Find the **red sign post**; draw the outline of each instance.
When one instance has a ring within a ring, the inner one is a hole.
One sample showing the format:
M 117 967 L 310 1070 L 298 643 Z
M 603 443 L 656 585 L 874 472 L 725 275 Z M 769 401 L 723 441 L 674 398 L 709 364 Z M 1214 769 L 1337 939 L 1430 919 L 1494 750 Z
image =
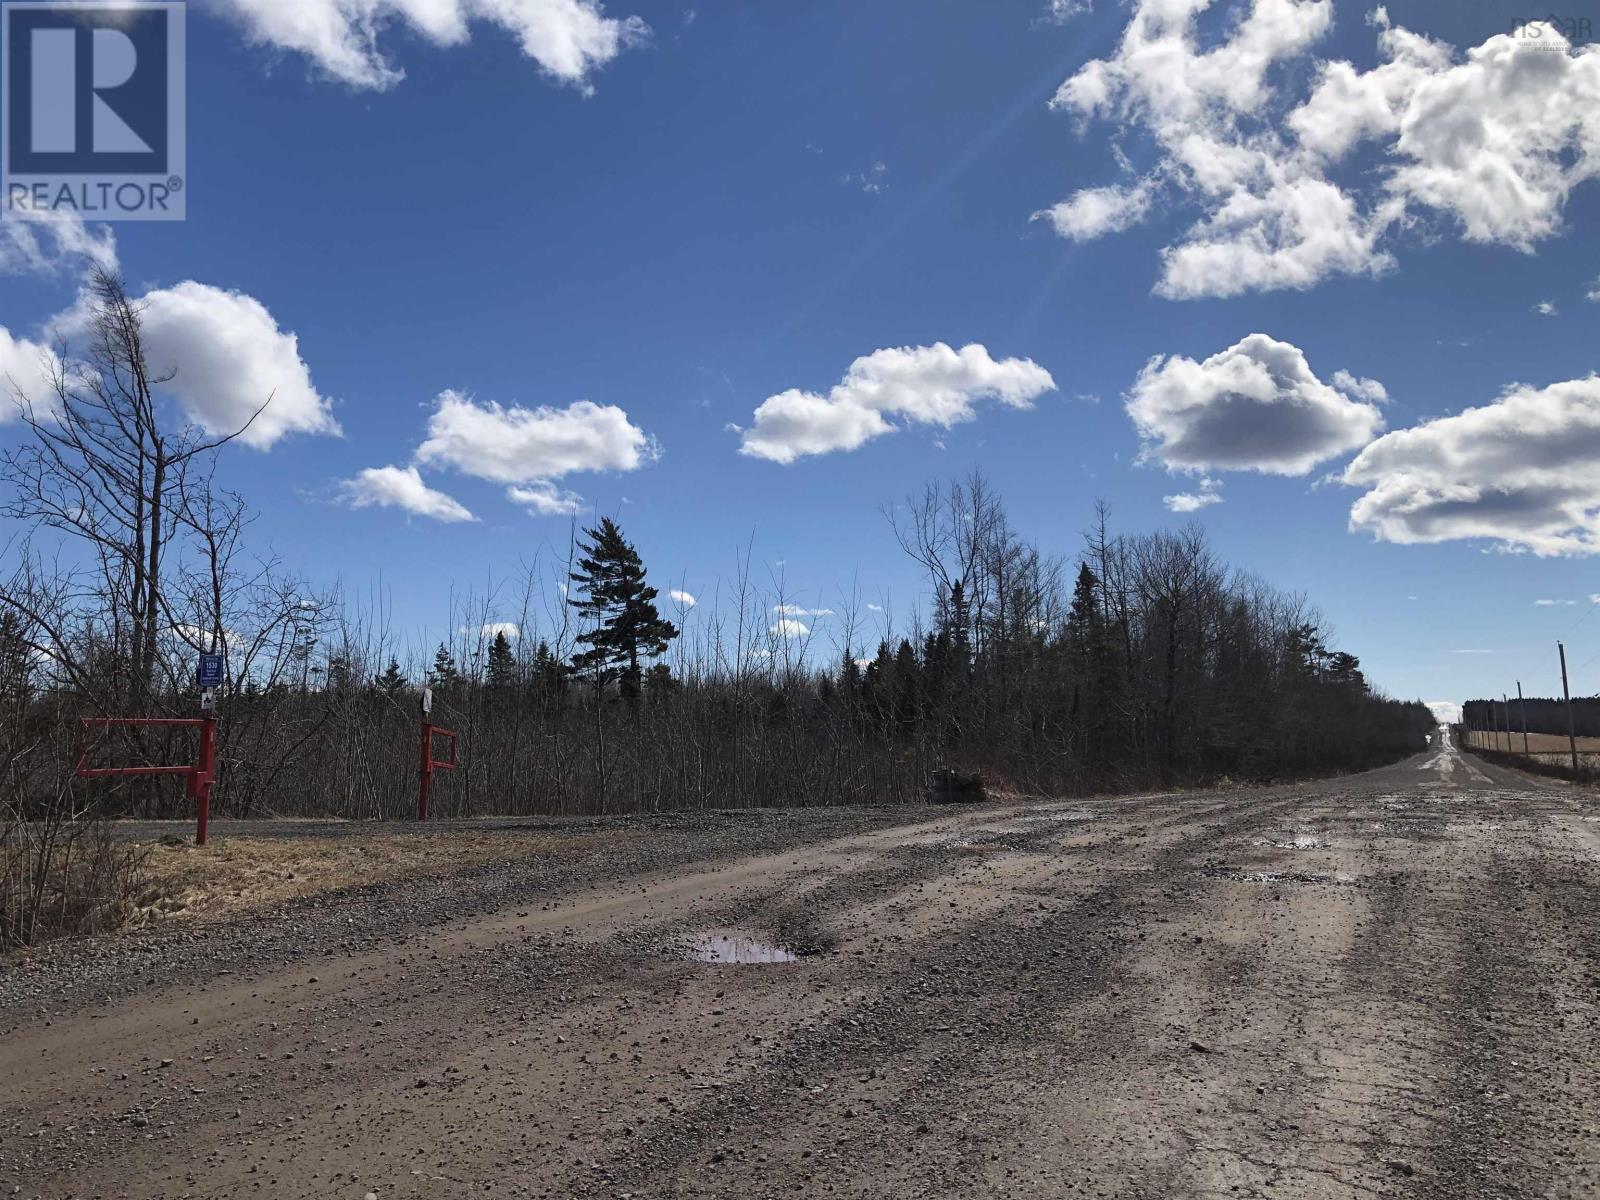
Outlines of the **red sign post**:
M 421 725 L 418 820 L 425 823 L 428 819 L 428 803 L 433 773 L 438 769 L 455 769 L 457 765 L 457 733 L 431 724 L 432 696 L 431 689 L 424 689 L 421 700 L 422 721 Z M 448 738 L 450 754 L 449 760 L 437 760 L 434 756 L 435 736 Z
M 196 845 L 205 845 L 208 837 L 210 793 L 215 779 L 216 736 L 217 720 L 213 713 L 197 719 L 159 718 L 82 718 L 80 724 L 79 751 L 75 766 L 75 776 L 82 778 L 128 777 L 174 775 L 185 775 L 185 794 L 195 800 L 197 814 Z M 112 767 L 97 768 L 86 765 L 91 747 L 89 733 L 92 728 L 105 728 L 114 726 L 169 728 L 193 728 L 199 731 L 198 761 L 195 765 L 175 766 Z

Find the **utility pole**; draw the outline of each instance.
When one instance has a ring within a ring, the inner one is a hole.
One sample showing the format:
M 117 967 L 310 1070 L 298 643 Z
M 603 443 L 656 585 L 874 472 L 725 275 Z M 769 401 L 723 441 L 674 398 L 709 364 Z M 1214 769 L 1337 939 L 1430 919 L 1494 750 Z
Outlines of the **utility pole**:
M 1576 776 L 1579 769 L 1579 762 L 1576 746 L 1574 725 L 1564 648 L 1563 644 L 1558 641 L 1558 646 L 1563 684 L 1563 693 L 1566 711 L 1569 734 L 1569 745 L 1572 770 Z
M 1519 697 L 1519 710 L 1521 718 L 1525 757 L 1530 754 L 1527 721 L 1525 703 L 1522 690 L 1522 686 L 1519 679 L 1517 686 Z

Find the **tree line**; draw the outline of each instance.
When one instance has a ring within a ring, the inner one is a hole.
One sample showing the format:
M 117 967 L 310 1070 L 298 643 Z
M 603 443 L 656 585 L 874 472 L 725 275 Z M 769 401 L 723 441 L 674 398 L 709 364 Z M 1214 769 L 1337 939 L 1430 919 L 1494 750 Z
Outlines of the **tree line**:
M 1523 731 L 1525 719 L 1527 732 L 1566 736 L 1568 732 L 1567 702 L 1560 698 L 1528 697 L 1523 700 L 1481 699 L 1470 700 L 1463 705 L 1462 723 L 1468 730 L 1503 731 L 1508 727 L 1515 733 Z M 1573 733 L 1580 737 L 1600 737 L 1600 697 L 1573 697 L 1571 703 Z
M 435 721 L 461 735 L 462 768 L 434 789 L 440 813 L 595 813 L 686 808 L 891 802 L 921 799 L 935 771 L 979 773 L 993 786 L 1057 794 L 1217 781 L 1275 779 L 1360 769 L 1418 750 L 1435 720 L 1420 703 L 1392 701 L 1370 687 L 1355 656 L 1335 648 L 1311 604 L 1220 562 L 1200 529 L 1115 535 L 1102 508 L 1072 558 L 1047 554 L 1022 536 L 983 477 L 930 488 L 889 511 L 888 531 L 926 578 L 927 605 L 898 626 L 841 600 L 826 649 L 781 596 L 753 587 L 745 560 L 721 603 L 669 620 L 638 551 L 612 519 L 583 531 L 564 561 L 527 567 L 517 604 L 487 599 L 450 613 L 451 636 L 427 652 L 402 647 L 377 620 L 248 546 L 249 508 L 215 483 L 214 465 L 228 442 L 170 422 L 143 353 L 139 312 L 113 275 L 96 275 L 91 338 L 82 356 L 59 355 L 52 396 L 21 398 L 23 440 L 0 456 L 1 510 L 22 529 L 0 590 L 0 796 L 14 813 L 59 803 L 160 816 L 186 812 L 179 784 L 157 780 L 73 782 L 69 771 L 78 716 L 193 714 L 195 657 L 204 650 L 225 656 L 217 809 L 224 812 L 399 817 L 414 803 L 418 694 L 432 689 Z M 183 757 L 183 735 L 143 732 L 100 744 L 95 753 L 132 766 Z

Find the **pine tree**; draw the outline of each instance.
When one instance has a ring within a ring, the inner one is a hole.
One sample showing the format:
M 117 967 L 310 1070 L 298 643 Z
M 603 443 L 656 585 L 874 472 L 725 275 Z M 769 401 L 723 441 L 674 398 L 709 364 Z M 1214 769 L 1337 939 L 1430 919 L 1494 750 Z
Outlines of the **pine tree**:
M 489 688 L 496 691 L 508 691 L 515 685 L 517 676 L 517 663 L 511 644 L 504 630 L 497 631 L 489 649 L 487 669 L 487 683 Z
M 579 546 L 578 570 L 570 575 L 576 595 L 568 601 L 592 627 L 576 639 L 589 648 L 573 656 L 573 671 L 594 677 L 601 685 L 620 678 L 624 697 L 633 702 L 641 694 L 642 660 L 661 656 L 678 633 L 676 627 L 661 617 L 655 603 L 658 591 L 647 585 L 641 558 L 611 518 L 603 518 L 598 528 L 584 530 L 589 542 Z

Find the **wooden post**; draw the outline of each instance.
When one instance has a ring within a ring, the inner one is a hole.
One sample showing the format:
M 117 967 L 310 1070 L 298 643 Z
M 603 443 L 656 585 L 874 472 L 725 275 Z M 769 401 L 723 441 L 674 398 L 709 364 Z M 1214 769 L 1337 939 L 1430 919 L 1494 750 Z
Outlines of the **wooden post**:
M 1521 718 L 1525 757 L 1530 755 L 1528 730 L 1525 703 L 1522 690 L 1522 686 L 1519 679 L 1517 686 L 1519 697 L 1519 710 Z
M 1576 776 L 1579 769 L 1578 753 L 1576 748 L 1574 724 L 1564 649 L 1564 645 L 1558 641 L 1558 650 L 1561 668 L 1563 685 L 1563 693 L 1566 710 L 1569 738 L 1569 745 L 1572 770 Z

